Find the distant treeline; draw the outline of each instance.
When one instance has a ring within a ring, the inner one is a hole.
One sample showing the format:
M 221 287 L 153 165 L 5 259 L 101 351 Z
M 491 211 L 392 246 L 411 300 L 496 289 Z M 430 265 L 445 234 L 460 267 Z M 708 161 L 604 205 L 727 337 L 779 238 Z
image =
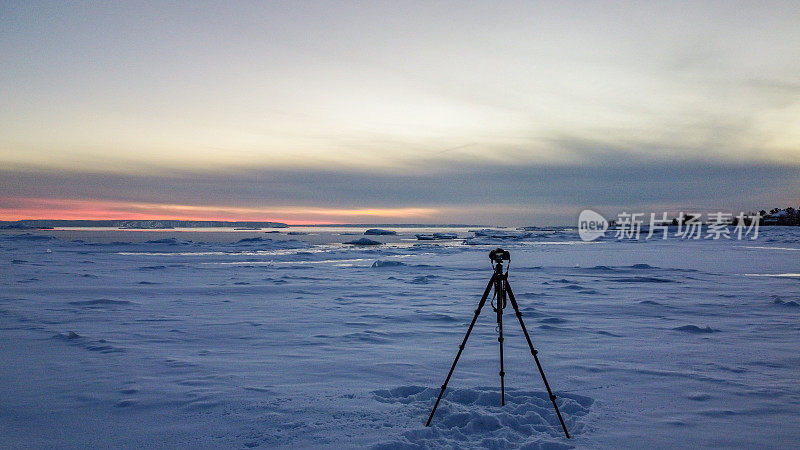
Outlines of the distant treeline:
M 800 226 L 800 208 L 787 207 L 783 209 L 778 208 L 774 208 L 769 211 L 761 210 L 759 213 L 761 217 L 761 224 L 766 225 Z
M 760 226 L 778 225 L 781 226 L 800 226 L 800 208 L 796 209 L 792 207 L 788 207 L 783 209 L 778 208 L 774 208 L 769 211 L 763 210 L 757 212 L 748 212 L 743 215 L 743 224 L 748 226 L 752 224 L 754 218 L 758 217 Z M 694 219 L 697 220 L 701 217 L 696 217 L 690 214 L 685 214 L 680 218 L 673 218 L 671 224 L 674 225 L 685 224 Z M 735 215 L 730 218 L 730 225 L 736 226 L 740 219 Z

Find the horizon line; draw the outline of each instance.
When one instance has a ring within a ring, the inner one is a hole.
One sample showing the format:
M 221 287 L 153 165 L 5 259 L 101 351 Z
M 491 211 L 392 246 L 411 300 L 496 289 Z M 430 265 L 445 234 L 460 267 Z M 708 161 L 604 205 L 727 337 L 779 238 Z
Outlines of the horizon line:
M 271 224 L 280 225 L 271 227 L 272 228 L 285 228 L 281 224 L 287 227 L 298 226 L 324 226 L 328 227 L 339 226 L 396 226 L 400 227 L 423 226 L 458 227 L 480 227 L 501 226 L 503 225 L 473 224 L 468 223 L 406 222 L 337 222 L 288 222 L 269 220 L 242 220 L 220 219 L 120 219 L 116 218 L 100 219 L 54 219 L 50 218 L 30 219 L 25 219 L 0 219 L 0 223 L 48 222 L 64 222 L 68 223 L 81 222 L 188 222 L 192 223 L 207 222 L 219 222 L 229 224 Z M 270 228 L 268 225 L 264 225 L 265 228 Z

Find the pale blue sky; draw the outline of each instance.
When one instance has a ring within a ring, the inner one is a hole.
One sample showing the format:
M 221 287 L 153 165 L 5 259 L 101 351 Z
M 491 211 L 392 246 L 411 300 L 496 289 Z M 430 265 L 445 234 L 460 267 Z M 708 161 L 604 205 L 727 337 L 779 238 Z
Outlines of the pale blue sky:
M 692 207 L 744 209 L 800 204 L 800 5 L 796 2 L 416 2 L 29 2 L 14 4 L 0 4 L 0 217 L 29 216 L 37 206 L 50 216 L 76 202 L 114 202 L 143 205 L 180 215 L 184 208 L 200 208 L 208 216 L 234 215 L 305 221 L 571 223 L 584 206 L 609 212 L 632 206 L 645 211 Z

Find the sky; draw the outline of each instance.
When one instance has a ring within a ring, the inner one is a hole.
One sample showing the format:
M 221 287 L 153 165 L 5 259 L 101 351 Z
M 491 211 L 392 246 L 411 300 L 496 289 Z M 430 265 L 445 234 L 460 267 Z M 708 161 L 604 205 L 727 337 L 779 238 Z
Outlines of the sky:
M 0 219 L 193 219 L 279 221 L 294 223 L 455 223 L 514 225 L 574 225 L 580 210 L 590 208 L 605 213 L 667 211 L 743 211 L 800 205 L 800 4 L 796 2 L 581 2 L 243 1 L 221 2 L 31 2 L 0 2 Z

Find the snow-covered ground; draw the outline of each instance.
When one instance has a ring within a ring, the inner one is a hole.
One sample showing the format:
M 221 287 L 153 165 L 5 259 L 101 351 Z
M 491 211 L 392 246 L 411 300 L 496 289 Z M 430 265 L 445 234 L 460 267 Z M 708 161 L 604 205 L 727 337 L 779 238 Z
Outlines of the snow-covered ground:
M 536 233 L 502 242 L 512 255 L 510 281 L 573 439 L 565 440 L 521 332 L 509 309 L 504 317 L 507 405 L 499 406 L 498 352 L 493 311 L 484 309 L 430 429 L 423 425 L 491 273 L 487 252 L 497 243 L 485 237 L 482 245 L 465 245 L 458 241 L 412 241 L 402 228 L 399 236 L 369 236 L 387 245 L 364 248 L 336 244 L 360 237 L 323 230 L 310 236 L 254 233 L 255 239 L 232 233 L 208 243 L 198 243 L 201 233 L 161 232 L 153 242 L 114 238 L 137 232 L 86 231 L 78 243 L 70 232 L 0 232 L 0 448 L 165 447 L 419 448 L 452 447 L 545 448 L 694 447 L 793 448 L 800 440 L 800 229 L 769 228 L 755 241 L 580 241 L 574 232 Z

